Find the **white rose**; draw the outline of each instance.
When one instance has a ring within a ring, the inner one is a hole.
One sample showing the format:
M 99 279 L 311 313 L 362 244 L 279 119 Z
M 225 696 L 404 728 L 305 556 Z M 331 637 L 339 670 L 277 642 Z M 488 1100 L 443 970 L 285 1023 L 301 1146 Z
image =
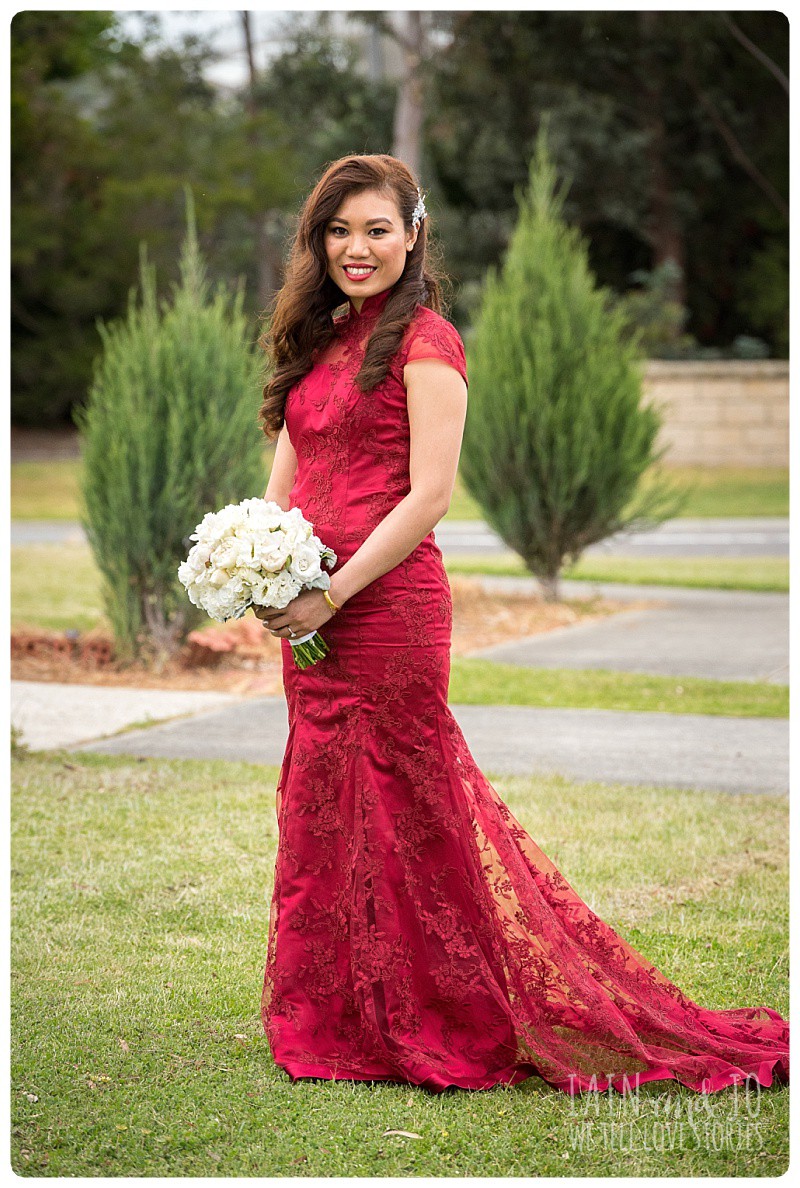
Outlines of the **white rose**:
M 298 547 L 307 541 L 308 536 L 302 526 L 298 525 L 290 525 L 284 531 L 284 537 L 288 551 L 293 553 Z
M 283 531 L 274 531 L 258 543 L 255 550 L 254 562 L 269 572 L 276 572 L 282 570 L 286 562 L 289 551 L 290 551 Z
M 281 522 L 281 528 L 287 533 L 295 531 L 301 539 L 308 539 L 312 533 L 313 529 L 311 524 L 306 520 L 299 508 L 295 507 L 284 513 Z
M 281 521 L 285 513 L 281 507 L 276 502 L 261 500 L 262 508 L 256 512 L 253 518 L 260 526 L 269 530 L 273 530 L 280 527 Z
M 321 574 L 319 553 L 314 546 L 306 543 L 301 543 L 296 546 L 292 553 L 292 561 L 290 565 L 290 571 L 294 574 L 304 583 L 315 581 L 319 578 Z

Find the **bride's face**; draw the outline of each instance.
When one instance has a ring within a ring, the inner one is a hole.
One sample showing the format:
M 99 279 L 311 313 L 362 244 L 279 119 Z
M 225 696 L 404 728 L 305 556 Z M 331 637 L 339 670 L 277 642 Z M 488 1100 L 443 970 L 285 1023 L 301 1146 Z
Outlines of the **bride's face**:
M 348 197 L 327 224 L 324 239 L 329 276 L 352 301 L 358 311 L 365 297 L 381 292 L 395 283 L 402 275 L 407 255 L 416 242 L 417 230 L 406 231 L 400 212 L 393 196 L 369 190 Z

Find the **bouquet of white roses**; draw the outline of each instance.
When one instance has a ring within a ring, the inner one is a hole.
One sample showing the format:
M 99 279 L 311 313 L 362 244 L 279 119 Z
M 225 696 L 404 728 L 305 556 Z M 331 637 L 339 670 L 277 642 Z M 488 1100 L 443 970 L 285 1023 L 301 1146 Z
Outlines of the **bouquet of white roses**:
M 251 605 L 282 609 L 305 588 L 330 588 L 330 576 L 322 571 L 323 562 L 332 568 L 338 557 L 314 534 L 312 525 L 297 507 L 284 511 L 276 502 L 252 497 L 207 514 L 188 539 L 197 541 L 179 567 L 178 574 L 191 602 L 219 621 L 241 618 Z M 305 668 L 321 659 L 330 649 L 317 631 L 290 641 L 296 666 Z

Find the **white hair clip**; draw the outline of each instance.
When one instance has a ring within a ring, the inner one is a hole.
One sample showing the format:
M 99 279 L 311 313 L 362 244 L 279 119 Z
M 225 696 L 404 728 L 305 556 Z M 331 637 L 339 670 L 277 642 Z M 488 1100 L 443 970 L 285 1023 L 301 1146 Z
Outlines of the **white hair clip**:
M 419 227 L 421 220 L 427 216 L 427 212 L 420 188 L 417 186 L 418 198 L 417 203 L 412 214 L 412 224 L 416 230 Z

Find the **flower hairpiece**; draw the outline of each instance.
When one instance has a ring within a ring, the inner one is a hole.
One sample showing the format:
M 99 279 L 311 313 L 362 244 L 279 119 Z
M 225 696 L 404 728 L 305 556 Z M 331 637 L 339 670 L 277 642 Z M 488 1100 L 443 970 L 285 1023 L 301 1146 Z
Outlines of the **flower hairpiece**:
M 416 230 L 420 224 L 421 220 L 427 216 L 427 212 L 420 188 L 417 186 L 418 199 L 417 203 L 412 213 L 412 224 Z

